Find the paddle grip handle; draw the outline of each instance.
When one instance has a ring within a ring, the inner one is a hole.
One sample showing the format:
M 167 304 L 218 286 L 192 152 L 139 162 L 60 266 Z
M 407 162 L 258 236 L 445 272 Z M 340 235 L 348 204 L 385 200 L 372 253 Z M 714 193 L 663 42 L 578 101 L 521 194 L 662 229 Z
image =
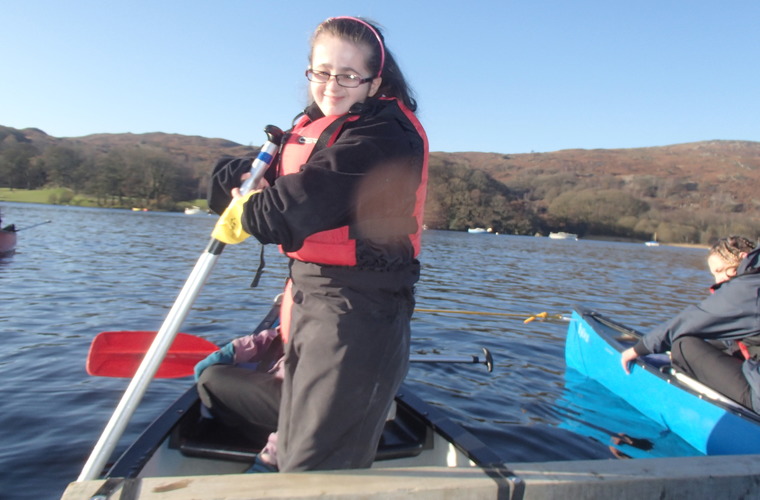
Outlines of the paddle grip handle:
M 279 149 L 284 134 L 281 129 L 273 125 L 267 125 L 264 130 L 267 135 L 267 140 L 262 146 L 259 153 L 253 162 L 250 171 L 251 176 L 243 182 L 240 188 L 241 195 L 244 195 L 256 186 L 257 186 L 274 159 Z

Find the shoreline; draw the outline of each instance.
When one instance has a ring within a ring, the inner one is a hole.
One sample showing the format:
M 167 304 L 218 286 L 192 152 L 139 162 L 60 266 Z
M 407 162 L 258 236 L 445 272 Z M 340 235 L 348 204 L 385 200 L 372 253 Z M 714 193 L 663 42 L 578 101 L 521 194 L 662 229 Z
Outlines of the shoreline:
M 29 191 L 20 189 L 0 188 L 0 202 L 19 203 L 34 203 L 50 205 L 73 206 L 100 208 L 165 212 L 182 212 L 186 208 L 197 206 L 203 211 L 208 211 L 207 201 L 203 199 L 179 202 L 177 204 L 175 210 L 168 210 L 155 208 L 141 209 L 132 208 L 140 203 L 138 203 L 107 207 L 99 206 L 90 197 L 82 196 L 73 197 L 73 203 L 61 203 L 51 202 L 51 195 L 56 196 L 60 194 L 60 189 L 55 188 L 51 189 Z M 646 240 L 598 235 L 583 236 L 583 240 L 618 242 L 640 244 L 644 244 Z M 660 246 L 668 246 L 690 248 L 709 249 L 710 245 L 697 243 L 674 243 L 660 242 Z M 75 203 L 79 200 L 85 203 Z M 10 194 L 10 199 L 6 196 Z

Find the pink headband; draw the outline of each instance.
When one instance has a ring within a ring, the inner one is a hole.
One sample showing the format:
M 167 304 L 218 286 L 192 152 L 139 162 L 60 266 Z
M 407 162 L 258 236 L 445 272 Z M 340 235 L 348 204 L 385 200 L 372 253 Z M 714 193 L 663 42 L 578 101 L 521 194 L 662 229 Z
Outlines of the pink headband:
M 382 73 L 384 67 L 385 55 L 384 43 L 378 32 L 372 25 L 365 21 L 361 19 L 355 17 L 347 16 L 340 16 L 327 19 L 327 21 L 338 20 L 342 19 L 351 20 L 355 21 L 360 23 L 369 29 L 375 36 L 379 44 L 381 53 L 380 66 L 376 77 L 380 77 Z

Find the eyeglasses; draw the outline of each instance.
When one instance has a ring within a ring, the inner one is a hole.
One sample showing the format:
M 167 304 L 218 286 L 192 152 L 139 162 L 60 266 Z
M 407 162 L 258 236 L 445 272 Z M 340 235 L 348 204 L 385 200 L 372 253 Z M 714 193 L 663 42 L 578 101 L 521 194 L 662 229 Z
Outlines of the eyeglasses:
M 355 88 L 365 83 L 371 82 L 374 78 L 362 78 L 358 75 L 346 74 L 332 74 L 327 72 L 308 69 L 305 73 L 308 80 L 315 83 L 327 83 L 331 77 L 335 77 L 336 82 L 340 86 L 348 88 Z

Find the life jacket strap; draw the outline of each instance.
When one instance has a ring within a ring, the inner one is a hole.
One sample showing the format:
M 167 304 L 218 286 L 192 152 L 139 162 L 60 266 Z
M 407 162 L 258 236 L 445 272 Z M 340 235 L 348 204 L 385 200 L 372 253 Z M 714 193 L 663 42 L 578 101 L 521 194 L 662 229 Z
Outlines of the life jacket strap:
M 265 248 L 262 243 L 260 253 L 260 260 L 259 265 L 255 273 L 254 277 L 250 286 L 250 288 L 256 288 L 259 283 L 265 267 L 265 261 L 264 256 Z
M 749 351 L 749 349 L 745 343 L 739 340 L 736 341 L 736 342 L 745 360 L 747 360 L 751 358 L 752 357 Z

